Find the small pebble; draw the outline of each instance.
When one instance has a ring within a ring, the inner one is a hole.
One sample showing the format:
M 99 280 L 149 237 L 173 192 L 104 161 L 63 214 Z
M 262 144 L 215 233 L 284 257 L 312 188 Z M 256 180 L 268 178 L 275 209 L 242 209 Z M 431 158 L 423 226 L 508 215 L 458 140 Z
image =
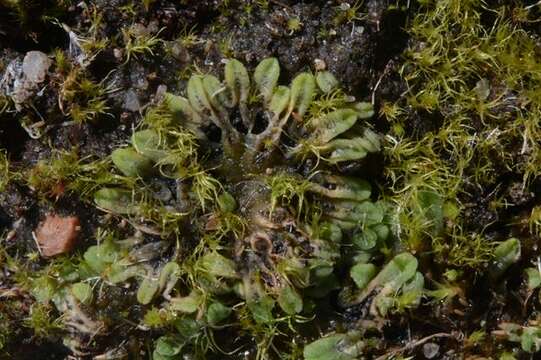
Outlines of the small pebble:
M 163 84 L 162 84 L 158 86 L 156 91 L 154 100 L 158 103 L 162 101 L 165 97 L 165 95 L 167 92 L 167 86 Z
M 322 71 L 326 69 L 326 64 L 324 60 L 320 59 L 315 59 L 314 62 L 314 66 L 316 71 Z
M 438 344 L 430 342 L 423 345 L 423 355 L 428 359 L 432 359 L 436 357 L 439 353 L 440 347 Z
M 48 70 L 52 63 L 45 53 L 38 51 L 30 51 L 26 53 L 23 62 L 23 72 L 25 75 L 27 80 L 33 83 L 40 83 L 44 81 Z
M 74 216 L 63 217 L 52 214 L 46 216 L 44 221 L 39 224 L 35 232 L 36 240 L 43 256 L 48 257 L 70 252 L 74 247 L 80 228 L 80 223 L 78 218 Z
M 134 90 L 131 89 L 126 92 L 125 96 L 124 105 L 124 109 L 132 112 L 136 112 L 140 110 L 141 106 L 137 95 Z
M 115 48 L 114 47 L 113 54 L 116 60 L 120 62 L 123 58 L 123 50 L 119 48 Z

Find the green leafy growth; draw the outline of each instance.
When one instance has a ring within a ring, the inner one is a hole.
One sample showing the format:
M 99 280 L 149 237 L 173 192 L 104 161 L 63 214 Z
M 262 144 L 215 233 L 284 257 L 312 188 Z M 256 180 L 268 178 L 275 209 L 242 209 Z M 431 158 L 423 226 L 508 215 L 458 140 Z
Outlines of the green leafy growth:
M 135 149 L 131 148 L 121 148 L 113 151 L 111 155 L 111 158 L 114 164 L 125 176 L 132 177 L 139 177 L 144 178 L 149 176 L 152 172 L 153 165 L 152 160 L 138 153 Z
M 206 313 L 206 319 L 209 325 L 213 326 L 217 326 L 229 317 L 232 312 L 232 309 L 219 302 L 212 302 L 208 307 Z
M 538 268 L 527 268 L 525 271 L 527 278 L 527 285 L 529 290 L 533 290 L 538 288 L 541 287 L 541 273 Z
M 350 306 L 361 303 L 367 299 L 376 290 L 377 294 L 372 301 L 372 312 L 378 313 L 384 316 L 393 308 L 399 310 L 406 307 L 413 307 L 418 305 L 423 292 L 424 282 L 424 278 L 417 270 L 418 262 L 416 258 L 409 253 L 402 253 L 397 255 L 385 265 L 377 275 L 370 280 L 354 295 L 348 295 L 346 288 L 342 293 L 342 299 L 346 306 Z M 356 265 L 352 274 L 363 285 L 374 270 L 370 267 L 363 264 L 363 266 Z
M 164 41 L 159 38 L 160 30 L 156 34 L 152 34 L 148 31 L 144 31 L 142 34 L 135 26 L 130 26 L 121 28 L 122 36 L 124 44 L 125 56 L 125 60 L 124 64 L 128 63 L 133 58 L 137 59 L 141 56 L 153 56 L 155 49 Z
M 271 99 L 275 88 L 277 84 L 280 73 L 280 69 L 278 61 L 276 58 L 268 58 L 260 62 L 256 68 L 253 75 L 254 81 L 257 86 L 258 90 L 263 97 L 265 102 L 269 102 Z
M 152 274 L 148 274 L 142 281 L 139 285 L 137 293 L 137 301 L 141 304 L 145 305 L 149 304 L 157 293 L 159 289 L 159 283 L 156 278 L 152 277 Z
M 521 253 L 521 248 L 520 241 L 515 238 L 511 238 L 499 244 L 494 250 L 494 257 L 493 262 L 489 268 L 489 274 L 493 279 L 497 279 L 503 275 L 508 268 L 520 259 Z
M 286 314 L 293 315 L 301 312 L 303 308 L 303 301 L 301 295 L 291 286 L 285 285 L 280 291 L 277 300 L 278 303 L 281 308 Z
M 197 312 L 203 304 L 204 299 L 201 294 L 193 290 L 188 296 L 175 298 L 171 298 L 170 308 L 175 311 L 186 314 L 191 314 Z
M 239 275 L 237 273 L 235 263 L 230 259 L 216 252 L 213 251 L 206 254 L 199 259 L 197 266 L 200 270 L 217 277 L 230 278 L 238 278 Z
M 165 335 L 159 338 L 156 343 L 154 351 L 152 356 L 154 360 L 168 360 L 177 359 L 181 353 L 182 350 L 186 344 L 186 340 L 178 336 Z
M 64 115 L 69 116 L 74 123 L 79 124 L 98 121 L 100 117 L 108 114 L 110 108 L 107 101 L 107 96 L 118 90 L 111 85 L 106 85 L 106 78 L 100 82 L 96 82 L 92 80 L 84 69 L 78 66 L 65 65 L 67 73 L 63 75 L 62 82 L 59 92 L 59 105 L 60 109 Z M 87 51 L 89 61 L 108 45 L 105 38 L 98 41 L 91 41 L 86 44 L 92 44 L 88 48 L 83 50 Z M 61 60 L 57 56 L 57 66 Z
M 315 94 L 315 88 L 316 84 L 313 75 L 308 73 L 301 73 L 295 77 L 292 81 L 291 86 L 291 92 L 290 101 L 288 109 L 289 112 L 296 110 L 299 116 L 302 117 L 308 109 L 309 106 Z
M 336 78 L 333 74 L 328 71 L 321 71 L 323 72 L 318 72 L 316 75 L 316 82 L 319 88 L 323 93 L 327 94 L 329 93 L 336 88 L 339 84 L 338 80 Z
M 7 155 L 5 151 L 0 150 L 0 192 L 5 190 L 9 183 L 16 177 L 16 173 L 13 172 L 10 167 L 10 163 L 8 159 Z
M 309 186 L 310 191 L 324 196 L 330 198 L 357 201 L 361 202 L 370 198 L 371 192 L 371 184 L 364 180 L 356 178 L 326 174 L 317 174 L 312 177 Z
M 535 353 L 541 351 L 541 328 L 537 326 L 521 326 L 517 324 L 511 323 L 501 323 L 499 326 L 501 330 L 496 332 L 504 336 L 508 341 L 515 342 L 520 344 L 523 351 L 530 353 Z
M 121 214 L 128 214 L 132 213 L 136 210 L 134 207 L 132 200 L 132 195 L 131 191 L 115 188 L 103 188 L 94 193 L 94 201 L 96 205 L 100 208 L 114 213 Z
M 377 269 L 375 265 L 369 263 L 367 264 L 360 263 L 353 266 L 350 270 L 350 275 L 359 289 L 364 289 L 369 283 L 377 274 Z
M 310 186 L 310 182 L 285 173 L 280 173 L 269 178 L 268 183 L 271 190 L 271 197 L 270 216 L 278 205 L 283 206 L 293 206 L 296 210 L 298 217 L 302 214 L 304 209 L 308 206 L 308 202 L 305 197 L 306 193 Z
M 60 333 L 63 327 L 61 319 L 53 317 L 51 305 L 37 303 L 33 303 L 29 311 L 29 315 L 24 322 L 24 326 L 31 328 L 33 331 L 35 336 L 42 339 L 52 338 L 55 333 Z
M 85 282 L 76 282 L 78 283 L 74 283 L 71 287 L 71 291 L 73 295 L 77 300 L 86 305 L 88 305 L 92 302 L 93 298 L 93 291 L 91 285 Z
M 305 346 L 303 353 L 304 359 L 309 360 L 353 360 L 362 355 L 363 348 L 366 346 L 359 333 L 354 331 L 344 334 L 336 334 L 327 336 L 313 342 Z
M 255 157 L 261 157 L 256 153 L 263 151 L 263 157 L 269 157 L 272 152 L 279 147 L 283 132 L 286 132 L 299 143 L 289 151 L 288 156 L 306 157 L 312 155 L 335 164 L 340 162 L 364 158 L 368 153 L 377 152 L 380 148 L 379 137 L 369 129 L 352 129 L 359 119 L 367 119 L 373 115 L 372 105 L 368 103 L 359 103 L 347 99 L 337 88 L 338 83 L 332 74 L 325 72 L 319 73 L 317 77 L 305 72 L 297 75 L 291 82 L 290 87 L 278 85 L 280 70 L 278 61 L 272 57 L 261 61 L 255 70 L 251 80 L 246 68 L 238 60 L 232 59 L 228 60 L 225 67 L 223 83 L 213 75 L 194 75 L 190 77 L 186 92 L 187 98 L 170 94 L 166 94 L 166 103 L 185 128 L 192 130 L 199 138 L 205 138 L 200 128 L 207 124 L 200 119 L 207 119 L 221 129 L 221 141 L 225 154 L 241 160 L 251 167 Z M 256 134 L 252 132 L 256 124 L 255 114 L 248 111 L 248 106 L 260 99 L 256 96 L 261 95 L 262 107 L 269 121 L 264 130 Z M 317 122 L 325 123 L 326 130 L 306 140 L 304 127 Z M 237 107 L 247 133 L 241 132 L 233 125 L 232 107 Z M 341 134 L 348 135 L 344 138 L 330 140 Z M 252 89 L 258 93 L 251 97 Z M 296 119 L 293 123 L 290 118 Z
M 248 98 L 248 94 L 250 89 L 250 79 L 248 73 L 246 69 L 242 63 L 235 59 L 230 59 L 227 63 L 225 67 L 225 75 L 224 77 L 225 83 L 231 95 L 231 106 L 234 106 L 238 104 L 245 106 Z

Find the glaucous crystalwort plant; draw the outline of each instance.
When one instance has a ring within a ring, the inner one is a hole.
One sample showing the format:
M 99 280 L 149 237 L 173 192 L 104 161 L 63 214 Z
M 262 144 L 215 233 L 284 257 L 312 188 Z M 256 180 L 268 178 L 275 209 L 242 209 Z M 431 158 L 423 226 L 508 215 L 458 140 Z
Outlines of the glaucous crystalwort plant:
M 244 65 L 236 60 L 229 60 L 225 67 L 225 74 L 223 83 L 213 75 L 194 75 L 189 79 L 186 98 L 169 94 L 167 100 L 171 110 L 183 121 L 201 137 L 206 137 L 200 129 L 211 124 L 220 129 L 220 140 L 224 154 L 237 160 L 242 160 L 244 166 L 253 171 L 264 168 L 265 163 L 276 150 L 281 150 L 285 157 L 305 157 L 312 152 L 317 158 L 333 164 L 345 161 L 363 159 L 368 153 L 379 151 L 379 137 L 366 126 L 356 126 L 357 120 L 371 117 L 373 113 L 372 104 L 356 102 L 337 89 L 338 82 L 330 72 L 319 72 L 315 77 L 309 73 L 301 73 L 294 78 L 289 87 L 278 85 L 280 70 L 278 62 L 274 57 L 264 60 L 257 66 L 251 79 Z M 284 147 L 281 139 L 284 135 L 297 145 Z
M 251 75 L 237 59 L 226 62 L 223 82 L 213 75 L 194 74 L 188 81 L 185 97 L 167 93 L 162 103 L 148 110 L 139 127 L 134 131 L 129 145 L 113 150 L 106 174 L 102 158 L 99 175 L 79 177 L 71 186 L 84 193 L 94 190 L 94 203 L 100 209 L 125 220 L 137 230 L 133 236 L 120 240 L 118 230 L 100 232 L 97 245 L 89 247 L 79 261 L 77 275 L 71 280 L 55 280 L 55 293 L 64 294 L 55 302 L 67 318 L 88 323 L 83 330 L 106 334 L 107 321 L 98 322 L 85 315 L 81 302 L 90 314 L 100 312 L 104 287 L 133 289 L 133 297 L 143 308 L 143 316 L 130 315 L 129 320 L 143 330 L 157 329 L 161 335 L 154 345 L 154 359 L 174 359 L 186 354 L 201 354 L 209 350 L 230 352 L 252 346 L 258 358 L 266 358 L 269 351 L 288 353 L 303 345 L 279 338 L 295 331 L 305 322 L 314 321 L 321 302 L 331 291 L 342 288 L 340 305 L 347 307 L 373 300 L 371 315 L 378 316 L 418 304 L 423 288 L 423 277 L 417 270 L 417 260 L 409 253 L 394 255 L 388 205 L 381 201 L 374 201 L 370 183 L 342 170 L 353 163 L 362 169 L 364 157 L 380 150 L 380 138 L 364 120 L 373 116 L 372 105 L 356 101 L 341 90 L 330 72 L 302 73 L 292 79 L 290 86 L 279 85 L 280 67 L 276 58 L 262 60 Z M 234 339 L 221 339 L 219 334 L 232 327 L 240 335 Z M 342 282 L 336 273 L 353 264 L 349 277 Z M 73 336 L 69 339 L 80 352 L 81 340 Z M 389 260 L 382 270 L 372 263 L 382 263 Z M 126 309 L 121 306 L 117 314 L 126 314 Z

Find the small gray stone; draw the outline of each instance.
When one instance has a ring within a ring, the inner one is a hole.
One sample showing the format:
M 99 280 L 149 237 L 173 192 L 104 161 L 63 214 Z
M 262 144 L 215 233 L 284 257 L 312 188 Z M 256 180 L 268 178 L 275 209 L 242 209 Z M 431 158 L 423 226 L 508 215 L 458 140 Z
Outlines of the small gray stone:
M 134 90 L 131 89 L 126 92 L 125 96 L 124 105 L 124 109 L 129 111 L 136 112 L 140 110 L 141 106 L 137 95 Z
M 432 359 L 436 357 L 439 353 L 440 347 L 439 345 L 435 343 L 430 342 L 425 344 L 424 344 L 422 349 L 423 351 L 423 355 L 428 359 Z
M 189 51 L 183 46 L 178 42 L 172 42 L 170 48 L 172 56 L 176 59 L 184 63 L 188 63 L 191 59 L 191 57 Z
M 161 102 L 165 97 L 165 95 L 167 91 L 167 86 L 163 84 L 162 84 L 157 87 L 157 88 L 155 96 L 155 102 Z
M 23 62 L 23 72 L 25 75 L 27 80 L 33 83 L 40 83 L 44 81 L 48 70 L 52 63 L 45 53 L 38 51 L 29 51 L 25 56 Z
M 474 90 L 479 100 L 483 101 L 487 99 L 489 97 L 490 93 L 490 81 L 484 78 L 477 82 L 475 87 Z

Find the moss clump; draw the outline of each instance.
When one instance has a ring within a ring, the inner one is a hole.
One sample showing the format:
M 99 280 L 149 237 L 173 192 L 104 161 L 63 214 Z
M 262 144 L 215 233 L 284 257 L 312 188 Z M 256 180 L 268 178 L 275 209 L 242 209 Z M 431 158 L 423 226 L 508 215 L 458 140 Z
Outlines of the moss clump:
M 535 42 L 522 27 L 528 20 L 512 17 L 521 7 L 503 6 L 491 8 L 490 27 L 482 22 L 488 10 L 479 3 L 449 0 L 423 3 L 418 14 L 412 18 L 409 30 L 415 41 L 405 52 L 406 60 L 400 70 L 408 86 L 407 95 L 402 103 L 384 104 L 380 111 L 392 125 L 391 141 L 385 149 L 390 165 L 384 170 L 392 181 L 396 196 L 391 196 L 400 210 L 404 243 L 418 251 L 433 249 L 440 260 L 447 265 L 461 267 L 466 263 L 479 270 L 490 260 L 491 246 L 483 232 L 497 223 L 485 221 L 482 229 L 472 230 L 468 220 L 471 213 L 470 207 L 488 194 L 483 192 L 498 185 L 506 174 L 522 178 L 522 188 L 527 188 L 537 176 L 538 149 L 537 138 L 540 110 L 538 97 L 531 89 L 539 87 L 539 63 L 534 58 Z M 420 197 L 427 191 L 434 192 L 439 198 L 440 216 L 427 218 L 417 208 Z M 435 122 L 427 124 L 432 130 L 419 134 L 407 124 L 411 118 L 429 112 Z M 511 204 L 500 204 L 501 194 L 495 190 L 489 204 L 480 209 L 484 214 L 508 208 Z M 445 220 L 448 227 L 437 232 L 423 230 L 427 224 Z M 444 212 L 450 206 L 455 209 L 452 215 Z
M 389 200 L 394 203 L 399 224 L 398 234 L 403 244 L 423 258 L 435 261 L 431 268 L 436 272 L 438 298 L 442 299 L 444 312 L 465 306 L 466 293 L 479 291 L 496 292 L 507 305 L 512 302 L 509 287 L 518 285 L 521 280 L 512 275 L 504 280 L 507 270 L 529 261 L 526 249 L 538 242 L 536 201 L 522 200 L 536 189 L 539 176 L 539 120 L 541 113 L 538 88 L 541 84 L 540 71 L 538 34 L 529 27 L 539 16 L 537 5 L 527 6 L 521 4 L 444 0 L 420 2 L 418 10 L 409 21 L 408 30 L 412 38 L 399 71 L 407 86 L 406 96 L 394 103 L 385 102 L 380 109 L 380 115 L 389 122 L 390 130 L 384 149 L 388 164 L 384 170 L 391 183 L 391 191 L 384 190 Z M 504 330 L 511 341 L 536 342 L 536 329 L 511 325 Z M 492 347 L 501 340 L 493 335 L 477 339 L 477 349 L 493 358 L 499 351 Z M 494 308 L 479 306 L 478 310 L 489 318 Z M 529 352 L 537 350 L 527 343 L 521 350 Z M 527 315 L 527 320 L 535 322 L 536 315 Z M 520 239 L 503 241 L 514 236 Z

